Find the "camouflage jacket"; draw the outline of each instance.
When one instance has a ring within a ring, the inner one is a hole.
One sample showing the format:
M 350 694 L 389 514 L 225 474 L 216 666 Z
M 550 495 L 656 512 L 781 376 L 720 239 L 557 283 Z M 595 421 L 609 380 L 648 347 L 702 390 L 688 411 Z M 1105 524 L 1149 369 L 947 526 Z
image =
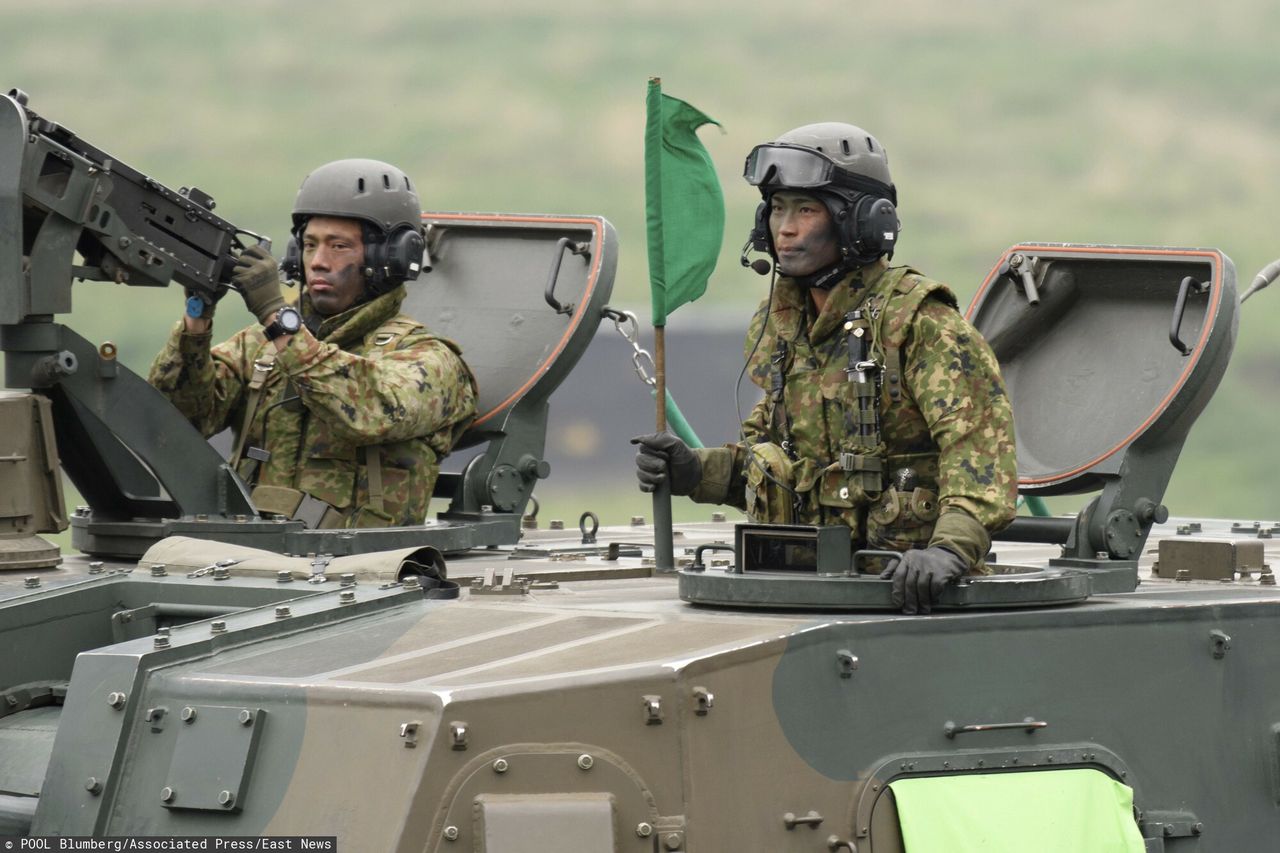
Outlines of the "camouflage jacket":
M 995 358 L 988 345 L 958 312 L 954 296 L 942 285 L 903 267 L 890 269 L 884 260 L 851 273 L 831 290 L 823 310 L 817 314 L 807 291 L 785 277 L 776 282 L 772 308 L 764 303 L 753 318 L 746 340 L 751 376 L 767 393 L 743 424 L 745 442 L 699 451 L 704 476 L 692 498 L 746 508 L 748 448 L 763 443 L 791 446 L 791 483 L 800 497 L 794 518 L 799 524 L 849 524 L 860 547 L 897 550 L 943 544 L 979 570 L 992 533 L 1006 526 L 1015 514 L 1016 462 L 1011 408 Z M 880 443 L 870 448 L 859 436 L 860 415 L 854 384 L 847 381 L 849 334 L 845 329 L 846 313 L 859 308 L 869 317 L 872 356 L 884 368 L 879 389 Z M 850 469 L 849 460 L 879 456 L 873 484 Z
M 314 336 L 305 326 L 276 357 L 266 379 L 244 446 L 264 449 L 270 456 L 263 463 L 245 457 L 237 469 L 250 485 L 282 487 L 308 493 L 344 513 L 348 527 L 422 524 L 438 473 L 438 464 L 474 417 L 477 388 L 454 343 L 432 335 L 413 319 L 397 313 L 406 293 L 402 287 L 324 320 Z M 240 436 L 256 360 L 275 350 L 256 323 L 211 349 L 211 334 L 188 335 L 180 321 L 151 367 L 149 382 L 167 396 L 206 438 L 230 426 Z M 370 498 L 367 453 L 380 452 L 375 481 L 381 479 L 381 512 Z

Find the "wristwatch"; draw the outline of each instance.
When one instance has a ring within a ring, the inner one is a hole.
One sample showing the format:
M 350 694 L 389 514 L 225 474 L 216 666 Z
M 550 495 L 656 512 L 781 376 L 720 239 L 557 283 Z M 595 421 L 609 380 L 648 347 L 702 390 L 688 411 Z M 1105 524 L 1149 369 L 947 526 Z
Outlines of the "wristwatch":
M 285 306 L 276 311 L 272 322 L 265 326 L 264 330 L 267 340 L 272 341 L 284 335 L 293 335 L 300 330 L 302 323 L 299 312 L 291 306 Z

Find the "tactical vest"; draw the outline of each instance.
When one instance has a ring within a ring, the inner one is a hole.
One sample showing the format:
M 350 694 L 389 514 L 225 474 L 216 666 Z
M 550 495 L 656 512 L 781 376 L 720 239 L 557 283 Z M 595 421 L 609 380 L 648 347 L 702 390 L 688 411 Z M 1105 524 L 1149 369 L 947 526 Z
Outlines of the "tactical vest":
M 230 463 L 252 488 L 252 498 L 260 510 L 287 517 L 301 519 L 313 528 L 376 526 L 391 526 L 397 522 L 384 511 L 383 446 L 375 444 L 358 447 L 358 462 L 366 471 L 367 501 L 358 501 L 354 490 L 358 484 L 353 481 L 353 493 L 337 506 L 300 489 L 276 485 L 259 485 L 258 480 L 260 458 L 255 455 L 255 445 L 263 447 L 265 421 L 254 422 L 267 397 L 273 398 L 272 405 L 281 405 L 298 396 L 291 382 L 273 378 L 277 350 L 271 342 L 265 341 L 255 357 L 253 373 L 248 383 L 244 415 Z M 406 315 L 400 314 L 385 321 L 365 335 L 360 345 L 350 350 L 364 353 L 383 348 L 395 349 L 402 340 L 422 325 Z M 298 441 L 304 442 L 311 418 L 309 410 L 299 404 L 301 420 Z M 452 438 L 454 442 L 466 424 L 460 424 Z M 457 353 L 457 346 L 446 339 L 440 339 Z
M 812 520 L 826 508 L 826 524 L 835 516 L 857 531 L 865 529 L 870 547 L 911 547 L 928 538 L 937 515 L 938 452 L 923 417 L 908 398 L 903 385 L 903 352 L 916 314 L 923 301 L 932 296 L 956 307 L 956 299 L 947 287 L 905 266 L 886 270 L 845 315 L 843 328 L 835 333 L 846 343 L 831 343 L 841 358 L 831 358 L 815 377 L 822 397 L 811 402 L 824 406 L 824 416 L 838 410 L 844 424 L 826 423 L 834 458 L 812 458 L 793 446 L 786 395 L 788 371 L 793 370 L 795 355 L 781 335 L 773 343 L 765 392 L 772 398 L 770 429 L 791 459 L 791 479 L 798 503 L 797 518 Z M 911 533 L 888 531 L 904 512 L 914 518 Z M 752 370 L 757 383 L 764 378 L 761 370 Z M 870 506 L 872 519 L 863 520 Z

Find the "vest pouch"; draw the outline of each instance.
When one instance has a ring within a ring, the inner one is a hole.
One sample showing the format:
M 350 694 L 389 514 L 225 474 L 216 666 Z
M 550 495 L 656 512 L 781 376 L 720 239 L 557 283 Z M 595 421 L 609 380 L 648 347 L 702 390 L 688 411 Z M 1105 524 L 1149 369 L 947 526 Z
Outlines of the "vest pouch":
M 380 528 L 396 526 L 396 521 L 387 513 L 366 505 L 359 508 L 348 518 L 346 526 L 350 528 Z
M 323 418 L 310 418 L 295 484 L 298 488 L 328 503 L 344 513 L 353 509 L 358 470 L 357 446 L 348 438 L 340 433 Z
M 303 521 L 308 529 L 333 529 L 343 527 L 345 520 L 344 514 L 328 503 L 305 492 L 287 487 L 264 485 L 259 485 L 252 490 L 251 499 L 261 513 Z
M 264 485 L 260 485 L 253 488 L 251 498 L 256 508 L 261 512 L 288 518 L 292 518 L 299 507 L 305 495 L 302 491 L 288 487 Z
M 900 551 L 926 547 L 932 536 L 935 523 L 939 515 L 938 495 L 935 491 L 922 487 L 917 488 L 910 492 L 902 492 L 890 485 L 871 507 L 867 519 L 867 547 L 871 549 L 884 549 Z
M 794 496 L 787 489 L 796 489 L 793 463 L 778 444 L 762 443 L 751 446 L 746 467 L 745 509 L 749 520 L 756 523 L 795 524 Z
M 843 453 L 840 460 L 823 469 L 819 478 L 818 502 L 821 506 L 847 509 L 869 505 L 880 494 L 883 486 L 883 457 L 878 454 L 861 454 Z

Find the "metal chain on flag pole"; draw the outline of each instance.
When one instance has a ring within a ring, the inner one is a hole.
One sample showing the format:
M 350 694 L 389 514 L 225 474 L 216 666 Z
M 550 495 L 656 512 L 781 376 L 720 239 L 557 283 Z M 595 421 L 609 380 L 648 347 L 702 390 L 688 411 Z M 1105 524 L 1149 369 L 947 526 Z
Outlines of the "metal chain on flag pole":
M 651 393 L 657 395 L 657 382 L 653 372 L 656 368 L 653 356 L 639 344 L 639 325 L 636 313 L 605 307 L 602 315 L 613 321 L 615 328 L 632 349 L 631 362 L 637 378 L 649 388 Z M 699 438 L 687 421 L 667 388 L 665 395 L 667 421 L 673 432 L 692 448 L 700 448 L 704 446 Z
M 617 310 L 607 307 L 602 311 L 604 315 L 613 321 L 616 330 L 632 347 L 632 364 L 638 378 L 651 388 L 656 386 L 656 380 L 650 371 L 655 368 L 653 356 L 639 344 L 639 326 L 637 317 L 634 312 Z

